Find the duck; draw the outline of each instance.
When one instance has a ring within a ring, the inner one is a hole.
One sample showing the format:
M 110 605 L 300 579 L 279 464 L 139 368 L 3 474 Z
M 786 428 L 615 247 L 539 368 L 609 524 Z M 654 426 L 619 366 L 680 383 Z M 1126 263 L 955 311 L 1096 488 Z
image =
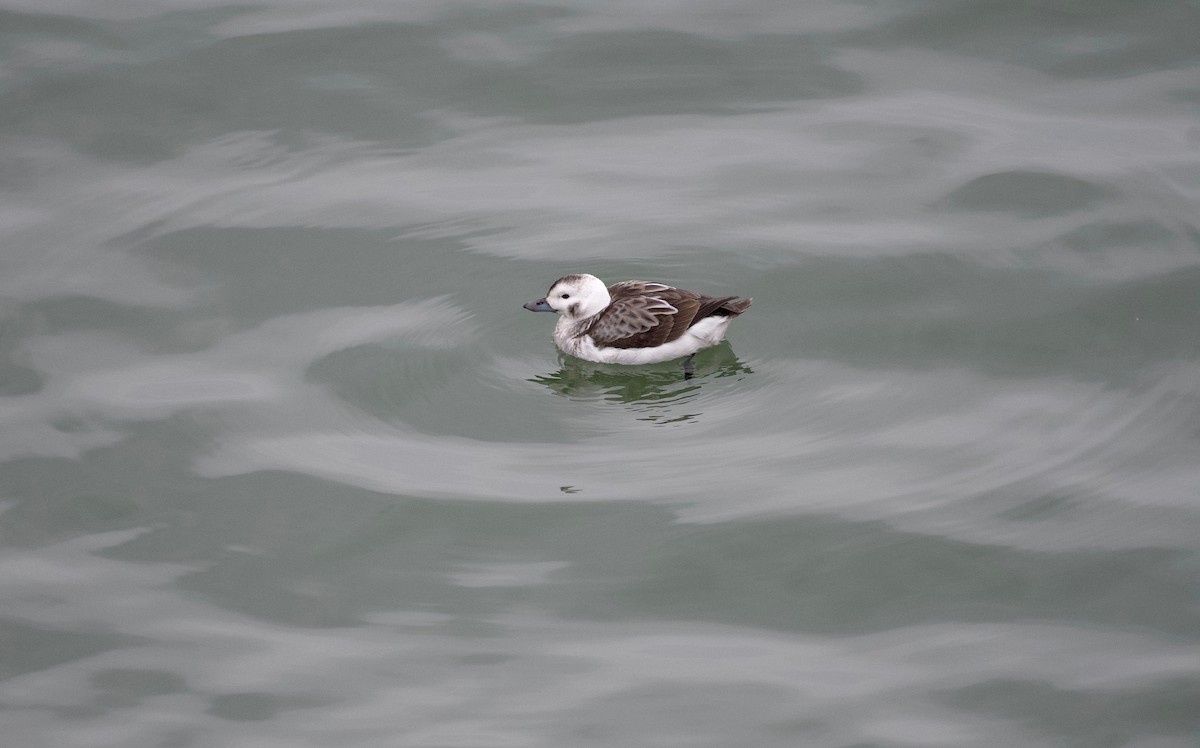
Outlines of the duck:
M 635 365 L 659 363 L 687 357 L 721 342 L 731 321 L 751 307 L 752 299 L 733 296 L 709 296 L 657 282 L 630 280 L 608 286 L 596 276 L 583 273 L 563 276 L 553 283 L 544 297 L 524 304 L 524 308 L 536 312 L 554 312 L 560 314 L 552 335 L 556 346 L 566 354 L 591 362 Z

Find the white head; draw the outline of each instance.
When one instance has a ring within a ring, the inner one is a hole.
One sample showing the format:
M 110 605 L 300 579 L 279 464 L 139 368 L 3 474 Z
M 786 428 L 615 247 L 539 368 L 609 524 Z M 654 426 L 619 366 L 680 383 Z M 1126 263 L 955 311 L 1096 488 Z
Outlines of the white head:
M 525 308 L 535 311 L 549 311 L 560 312 L 570 319 L 582 319 L 594 315 L 609 305 L 611 298 L 605 285 L 599 278 L 589 274 L 566 275 L 553 283 L 545 297 L 536 301 L 525 304 Z

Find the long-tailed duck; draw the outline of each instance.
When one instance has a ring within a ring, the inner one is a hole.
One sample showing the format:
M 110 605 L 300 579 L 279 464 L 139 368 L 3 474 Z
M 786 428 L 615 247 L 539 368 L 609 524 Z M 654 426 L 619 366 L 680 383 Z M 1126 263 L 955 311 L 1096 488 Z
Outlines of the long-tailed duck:
M 526 310 L 562 313 L 554 330 L 554 340 L 559 349 L 572 356 L 599 363 L 642 364 L 663 362 L 686 356 L 721 342 L 731 321 L 750 306 L 752 300 L 734 296 L 712 297 L 654 282 L 631 280 L 607 286 L 591 274 L 566 275 L 554 282 L 545 297 L 525 304 Z

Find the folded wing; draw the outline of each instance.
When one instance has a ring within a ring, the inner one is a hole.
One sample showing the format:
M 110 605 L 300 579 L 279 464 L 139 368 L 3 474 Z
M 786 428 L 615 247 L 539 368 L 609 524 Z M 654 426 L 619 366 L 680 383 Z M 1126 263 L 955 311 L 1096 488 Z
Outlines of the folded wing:
M 627 281 L 611 285 L 609 290 L 612 300 L 609 306 L 596 317 L 587 331 L 599 347 L 630 348 L 654 347 L 678 339 L 694 323 L 714 313 L 739 314 L 743 309 L 723 308 L 729 302 L 736 300 L 737 296 L 711 297 L 657 283 L 638 281 Z

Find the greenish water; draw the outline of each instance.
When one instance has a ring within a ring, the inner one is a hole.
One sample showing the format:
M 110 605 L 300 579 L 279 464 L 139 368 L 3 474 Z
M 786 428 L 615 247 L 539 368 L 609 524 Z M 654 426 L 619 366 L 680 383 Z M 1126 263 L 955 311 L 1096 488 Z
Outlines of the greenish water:
M 998 746 L 1182 748 L 1200 741 L 1200 49 L 1196 3 L 962 2 L 419 3 L 9 0 L 0 4 L 0 718 L 5 744 L 28 746 L 816 746 Z M 635 368 L 579 363 L 553 350 L 550 318 L 520 308 L 569 271 L 754 297 L 721 346 L 698 355 L 691 380 L 673 363 Z

